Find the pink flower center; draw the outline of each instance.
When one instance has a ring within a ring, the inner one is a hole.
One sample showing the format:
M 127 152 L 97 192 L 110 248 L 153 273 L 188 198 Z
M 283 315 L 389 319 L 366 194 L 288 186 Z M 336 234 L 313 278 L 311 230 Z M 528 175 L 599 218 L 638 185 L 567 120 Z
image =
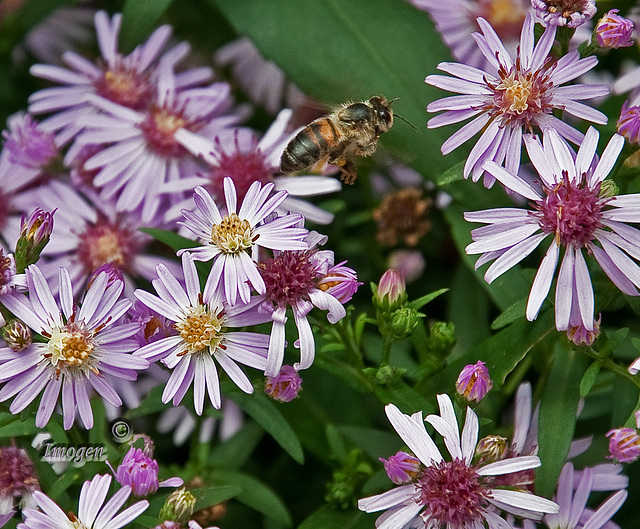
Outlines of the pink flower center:
M 39 490 L 38 481 L 36 477 L 33 464 L 23 449 L 15 446 L 6 446 L 0 448 L 0 499 L 19 497 L 35 490 Z
M 286 251 L 260 265 L 260 271 L 266 286 L 266 299 L 280 307 L 294 305 L 299 301 L 307 299 L 309 292 L 316 288 L 317 267 L 311 260 L 314 251 Z
M 110 263 L 119 269 L 131 271 L 133 260 L 140 249 L 141 243 L 136 237 L 133 230 L 102 218 L 97 221 L 95 225 L 89 225 L 84 232 L 79 235 L 81 243 L 78 249 L 78 258 L 83 265 L 86 273 L 92 273 L 101 266 Z
M 110 70 L 105 69 L 103 76 L 95 81 L 94 85 L 98 94 L 105 98 L 122 105 L 135 110 L 141 110 L 147 107 L 147 102 L 153 100 L 154 92 L 154 88 L 147 75 L 130 68 L 118 62 L 114 68 Z
M 420 493 L 420 503 L 426 507 L 421 516 L 425 522 L 430 522 L 428 527 L 475 527 L 481 525 L 484 510 L 482 504 L 489 495 L 474 467 L 469 466 L 458 458 L 450 462 L 442 461 L 431 465 L 425 468 L 416 485 Z
M 567 19 L 570 19 L 572 14 L 576 13 L 581 14 L 584 12 L 588 4 L 588 0 L 543 0 L 547 7 L 547 11 L 552 14 L 557 14 Z
M 522 26 L 528 10 L 523 0 L 479 0 L 475 16 L 480 16 L 486 19 L 491 25 L 502 40 L 514 40 L 519 38 Z M 527 0 L 526 5 L 530 4 Z
M 571 182 L 565 173 L 564 178 L 555 188 L 547 189 L 547 195 L 544 201 L 533 205 L 540 213 L 533 213 L 538 218 L 542 231 L 546 233 L 553 233 L 557 241 L 565 246 L 572 245 L 576 248 L 581 248 L 594 238 L 594 231 L 601 226 L 602 210 L 609 199 L 599 197 L 600 185 L 593 189 L 575 182 Z
M 530 130 L 535 119 L 539 114 L 548 113 L 552 110 L 550 89 L 552 85 L 547 72 L 542 68 L 534 72 L 521 69 L 519 57 L 514 66 L 508 70 L 502 64 L 498 72 L 500 80 L 496 85 L 487 81 L 487 85 L 494 92 L 493 101 L 489 103 L 489 111 L 493 118 L 501 119 L 501 126 L 512 125 L 526 126 Z
M 183 128 L 193 131 L 197 130 L 199 127 L 188 119 L 184 114 L 184 109 L 173 106 L 154 106 L 148 111 L 147 118 L 140 125 L 146 139 L 151 150 L 165 157 L 179 157 L 187 151 L 173 138 L 178 129 Z
M 78 154 L 71 163 L 71 178 L 75 186 L 84 186 L 93 187 L 93 180 L 100 170 L 99 168 L 91 170 L 85 169 L 85 163 L 91 158 L 103 149 L 103 147 L 98 145 L 86 145 L 81 148 Z
M 218 151 L 213 153 L 216 158 L 216 165 L 211 166 L 208 176 L 209 180 L 208 188 L 214 197 L 224 197 L 223 179 L 227 176 L 232 177 L 240 203 L 243 200 L 249 187 L 256 181 L 265 184 L 272 180 L 273 172 L 266 162 L 266 156 L 255 146 L 248 152 L 241 152 L 236 136 L 235 145 L 235 150 L 231 152 Z

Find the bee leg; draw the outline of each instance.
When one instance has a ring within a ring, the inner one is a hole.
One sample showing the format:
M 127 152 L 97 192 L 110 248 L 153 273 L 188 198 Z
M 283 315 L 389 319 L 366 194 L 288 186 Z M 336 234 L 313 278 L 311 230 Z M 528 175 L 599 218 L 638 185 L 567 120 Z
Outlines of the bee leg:
M 355 163 L 351 160 L 345 160 L 345 163 L 341 167 L 341 178 L 345 183 L 352 186 L 357 178 L 357 172 Z

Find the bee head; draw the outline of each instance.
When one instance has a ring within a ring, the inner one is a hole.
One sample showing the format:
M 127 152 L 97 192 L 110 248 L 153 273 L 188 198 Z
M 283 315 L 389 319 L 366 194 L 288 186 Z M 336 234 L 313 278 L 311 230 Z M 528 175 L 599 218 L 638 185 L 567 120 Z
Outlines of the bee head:
M 380 133 L 387 132 L 393 126 L 393 112 L 390 107 L 390 103 L 394 100 L 388 101 L 382 96 L 375 96 L 369 99 L 369 103 L 372 107 L 378 120 L 378 124 L 377 127 Z

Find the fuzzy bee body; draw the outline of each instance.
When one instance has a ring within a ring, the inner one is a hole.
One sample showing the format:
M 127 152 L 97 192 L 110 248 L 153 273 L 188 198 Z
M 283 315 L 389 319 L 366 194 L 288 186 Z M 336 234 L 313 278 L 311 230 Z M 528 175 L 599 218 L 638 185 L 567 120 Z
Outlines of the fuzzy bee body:
M 349 102 L 342 104 L 329 114 L 315 120 L 298 133 L 288 144 L 281 158 L 281 171 L 286 174 L 302 170 L 312 165 L 326 156 L 329 163 L 340 167 L 342 173 L 341 178 L 348 184 L 354 183 L 357 176 L 355 157 L 368 156 L 375 152 L 380 135 L 390 129 L 393 124 L 393 112 L 388 101 L 383 96 L 375 96 L 366 101 L 353 103 Z

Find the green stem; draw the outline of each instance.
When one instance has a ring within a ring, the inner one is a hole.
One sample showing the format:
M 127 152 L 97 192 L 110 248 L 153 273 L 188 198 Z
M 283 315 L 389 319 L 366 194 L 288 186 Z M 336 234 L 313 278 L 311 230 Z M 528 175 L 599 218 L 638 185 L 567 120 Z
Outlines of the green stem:
M 629 373 L 627 369 L 608 358 L 603 357 L 591 348 L 585 348 L 584 351 L 590 357 L 597 360 L 604 368 L 609 370 L 620 376 L 625 378 L 630 381 L 640 390 L 640 378 Z
M 360 369 L 364 369 L 363 354 L 356 343 L 350 323 L 351 322 L 344 322 L 349 318 L 344 318 L 337 322 L 333 327 L 336 331 L 340 340 L 345 348 L 345 350 L 356 362 Z
M 390 360 L 391 348 L 393 341 L 386 333 L 383 337 L 383 342 L 381 354 L 381 358 L 380 367 L 389 366 Z

